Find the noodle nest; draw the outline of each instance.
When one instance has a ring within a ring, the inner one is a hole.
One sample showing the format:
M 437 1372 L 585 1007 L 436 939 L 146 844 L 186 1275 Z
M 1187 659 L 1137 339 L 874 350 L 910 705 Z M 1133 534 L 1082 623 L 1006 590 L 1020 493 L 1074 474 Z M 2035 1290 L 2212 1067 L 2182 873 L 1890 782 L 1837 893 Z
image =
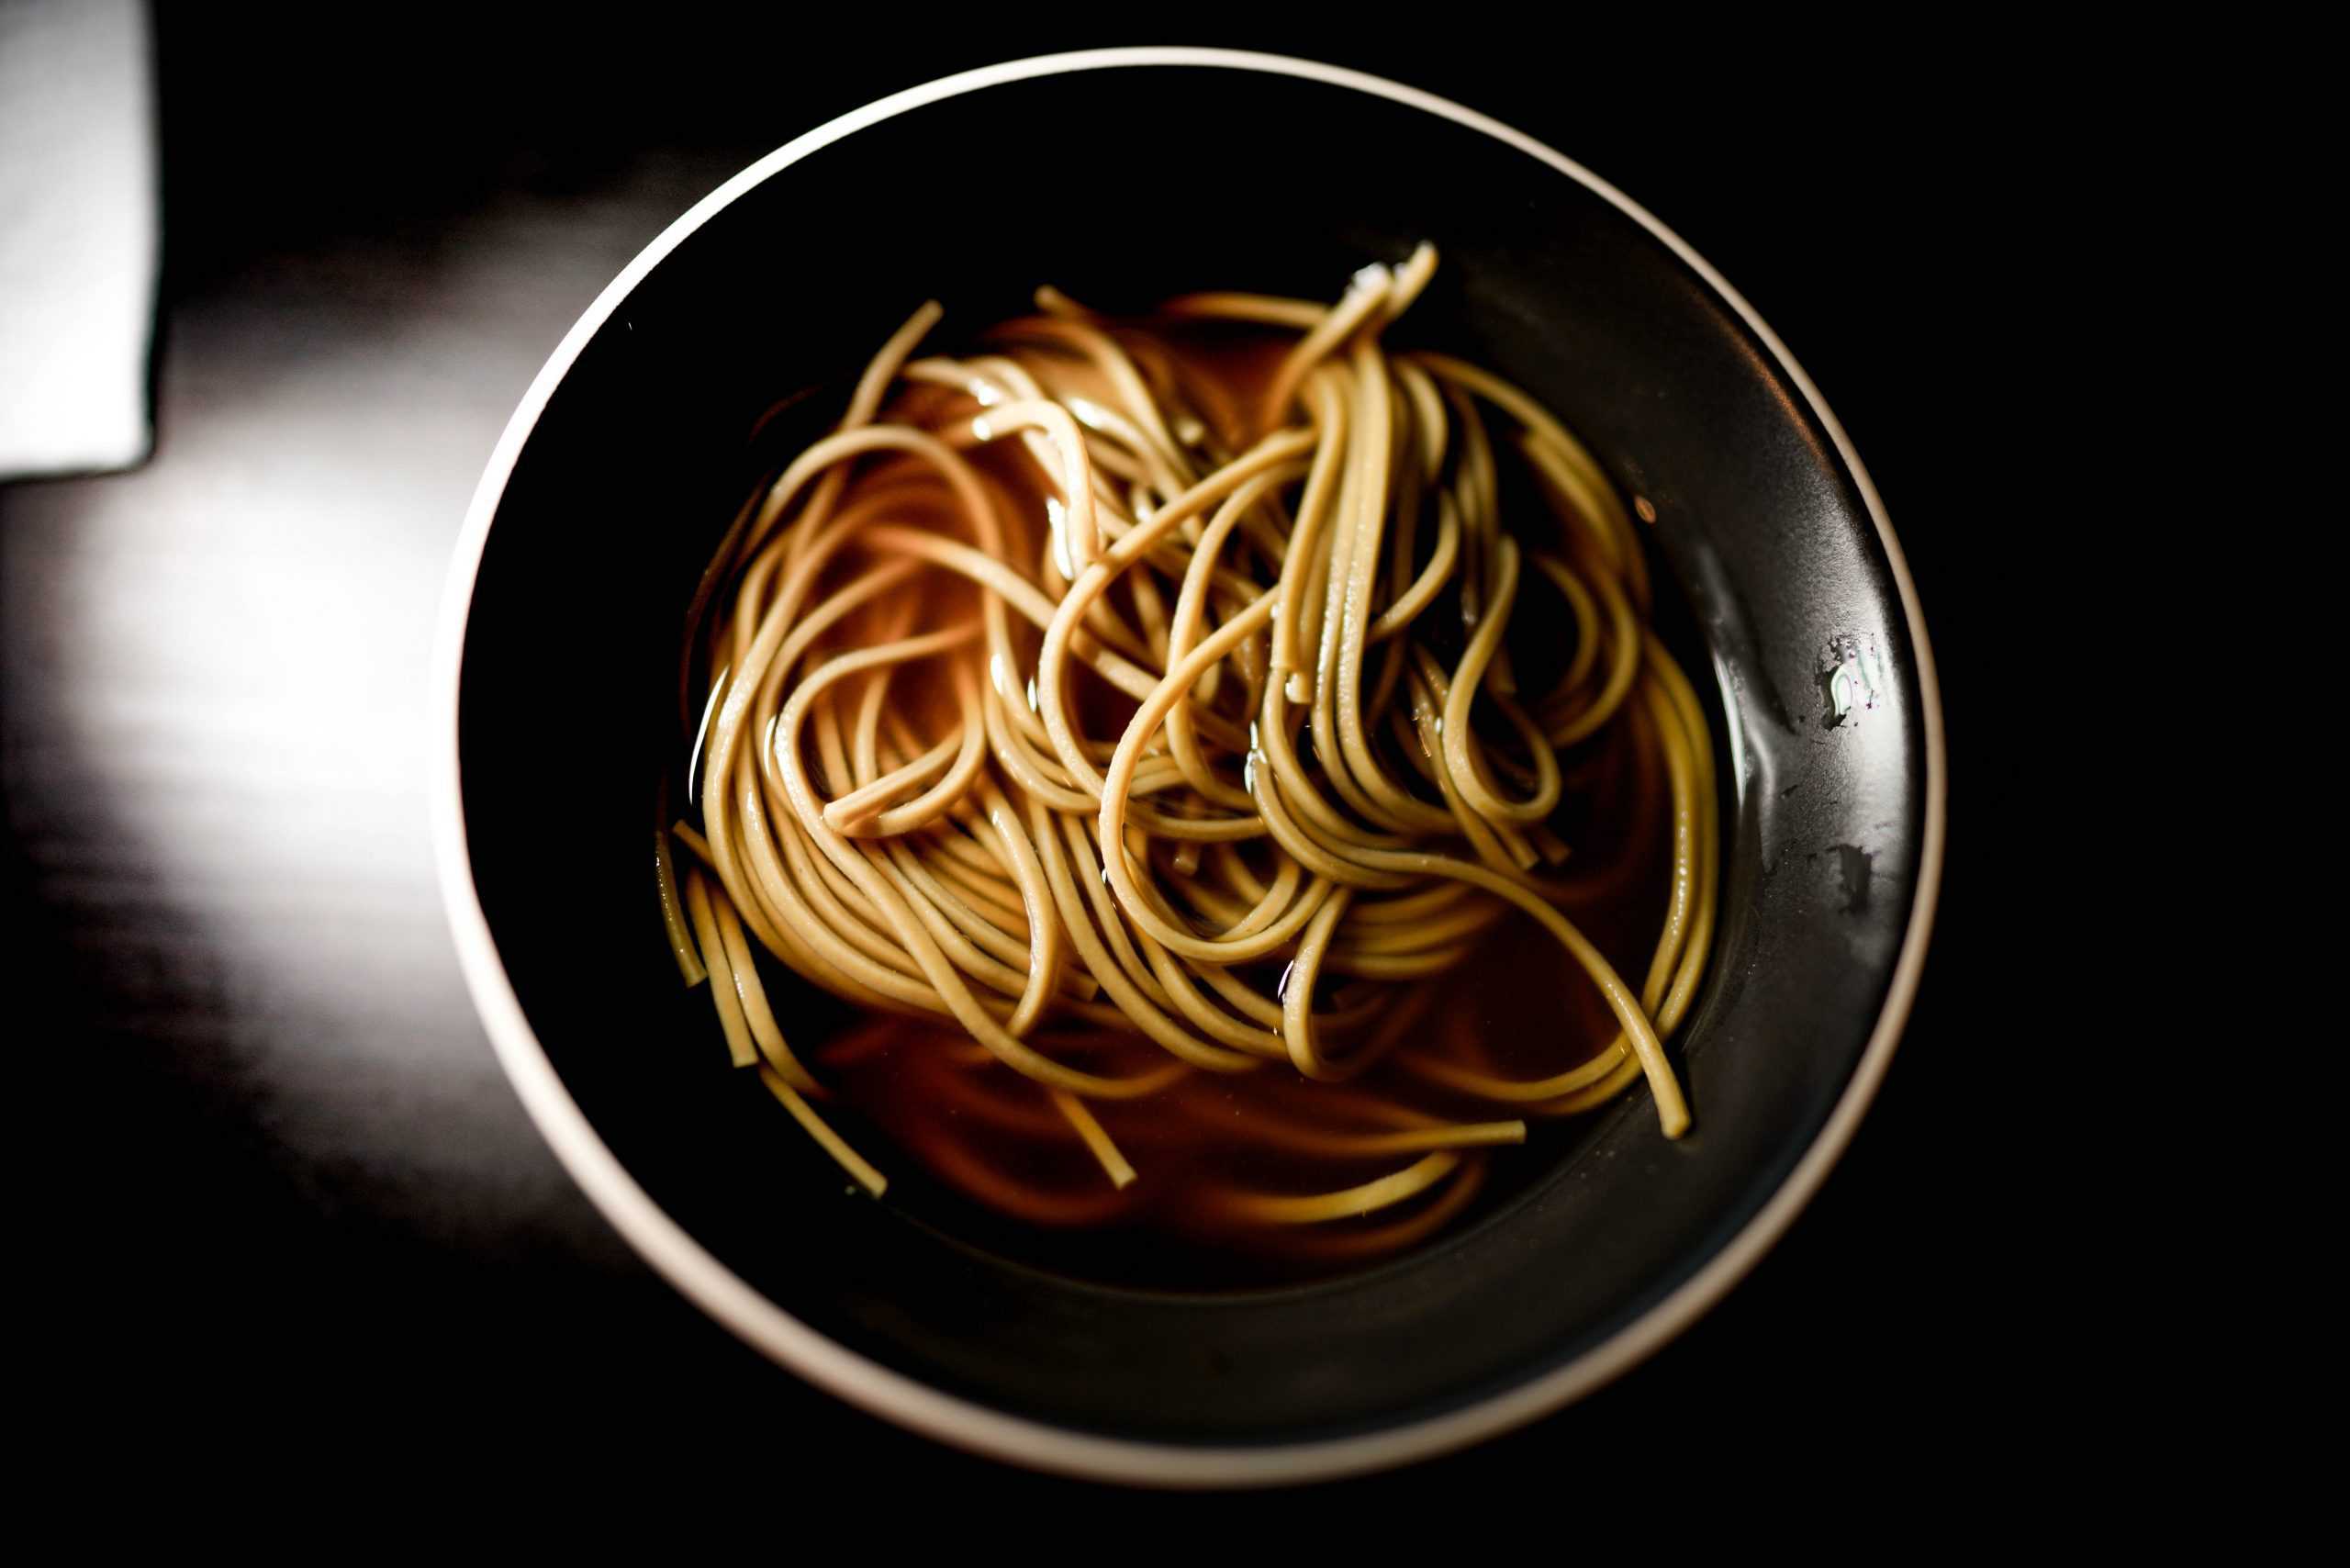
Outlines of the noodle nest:
M 1645 1080 L 1665 1134 L 1681 1137 L 1691 1115 L 1662 1043 L 1690 1008 L 1713 936 L 1718 830 L 1708 728 L 1693 687 L 1649 626 L 1652 586 L 1632 518 L 1590 452 L 1530 397 L 1469 363 L 1383 342 L 1436 268 L 1427 245 L 1398 267 L 1367 266 L 1334 305 L 1225 292 L 1174 297 L 1142 318 L 1111 319 L 1041 288 L 1037 314 L 996 325 L 957 358 L 922 352 L 942 312 L 927 304 L 872 359 L 836 427 L 762 483 L 734 519 L 700 583 L 684 660 L 685 812 L 655 834 L 662 910 L 686 980 L 707 980 L 727 1046 L 860 1186 L 879 1195 L 887 1179 L 818 1114 L 830 1080 L 889 1058 L 904 1146 L 935 1174 L 990 1207 L 1039 1225 L 1096 1225 L 1150 1211 L 1196 1231 L 1337 1258 L 1388 1252 L 1437 1230 L 1473 1199 L 1491 1148 L 1524 1140 L 1528 1119 L 1588 1111 Z M 1583 1057 L 1537 1078 L 1505 1074 L 1439 988 L 1505 921 L 1531 924 L 1587 980 L 1606 1010 Z M 870 1014 L 809 1059 L 794 1053 L 761 980 L 759 952 Z M 1620 974 L 1583 926 L 1631 895 L 1651 861 L 1669 877 L 1644 969 Z M 1053 1156 L 1081 1159 L 1091 1182 L 1039 1179 Z

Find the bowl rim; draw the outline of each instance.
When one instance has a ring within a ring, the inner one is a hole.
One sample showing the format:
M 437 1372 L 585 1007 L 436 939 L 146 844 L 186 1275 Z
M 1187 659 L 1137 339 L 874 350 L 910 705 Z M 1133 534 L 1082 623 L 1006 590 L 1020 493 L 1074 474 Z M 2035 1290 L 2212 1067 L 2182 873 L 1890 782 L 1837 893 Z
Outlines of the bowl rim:
M 487 461 L 454 547 L 434 650 L 431 818 L 438 877 L 464 980 L 498 1058 L 540 1133 L 603 1216 L 674 1287 L 748 1344 L 817 1387 L 913 1431 L 993 1459 L 1088 1479 L 1182 1487 L 1278 1485 L 1359 1474 L 1438 1455 L 1499 1434 L 1572 1403 L 1638 1365 L 1719 1300 L 1783 1235 L 1844 1150 L 1886 1074 L 1916 996 L 1941 888 L 1947 809 L 1945 737 L 1935 666 L 1912 577 L 1879 494 L 1839 420 L 1781 340 L 1726 279 L 1678 235 L 1614 186 L 1539 140 L 1446 98 L 1361 72 L 1292 57 L 1215 48 L 1147 45 L 1041 55 L 957 73 L 875 100 L 802 134 L 742 170 L 677 218 L 608 285 L 561 341 L 526 391 Z M 1805 399 L 1853 481 L 1880 535 L 1915 652 L 1926 770 L 1919 868 L 1906 930 L 1883 1008 L 1851 1080 L 1809 1148 L 1758 1212 L 1690 1277 L 1636 1319 L 1570 1362 L 1462 1408 L 1348 1437 L 1259 1445 L 1196 1446 L 1115 1438 L 1015 1416 L 937 1390 L 844 1347 L 784 1312 L 708 1252 L 642 1188 L 592 1128 L 529 1025 L 498 955 L 473 880 L 463 810 L 458 722 L 463 655 L 474 588 L 487 539 L 516 461 L 555 388 L 588 342 L 654 267 L 714 215 L 778 172 L 848 135 L 912 109 L 981 89 L 1053 74 L 1128 67 L 1185 67 L 1248 71 L 1339 86 L 1418 109 L 1492 137 L 1542 162 L 1600 196 L 1669 248 L 1748 326 Z

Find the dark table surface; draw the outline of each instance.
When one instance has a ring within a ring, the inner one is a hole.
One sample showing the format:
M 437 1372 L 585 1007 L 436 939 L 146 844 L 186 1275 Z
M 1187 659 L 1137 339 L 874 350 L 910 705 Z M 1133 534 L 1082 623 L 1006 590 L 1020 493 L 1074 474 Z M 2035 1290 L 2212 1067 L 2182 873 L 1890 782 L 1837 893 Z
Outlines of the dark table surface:
M 21 1058 L 38 1058 L 18 1113 L 50 1148 L 33 1217 L 77 1391 L 68 1420 L 138 1419 L 186 1439 L 223 1404 L 263 1413 L 273 1447 L 344 1467 L 421 1421 L 437 1440 L 408 1463 L 528 1454 L 561 1466 L 691 1456 L 736 1423 L 805 1479 L 883 1462 L 933 1488 L 985 1484 L 1004 1500 L 1078 1493 L 930 1447 L 811 1392 L 710 1325 L 633 1258 L 558 1169 L 503 1080 L 461 984 L 433 880 L 422 800 L 429 648 L 450 547 L 480 468 L 516 400 L 570 321 L 646 241 L 724 176 L 796 132 L 883 91 L 991 59 L 1119 39 L 1099 29 L 825 41 L 679 16 L 651 39 L 484 32 L 463 13 L 422 6 L 402 27 L 287 34 L 167 7 L 159 44 L 167 239 L 152 462 L 130 474 L 0 487 L 7 871 Z M 1632 193 L 1722 268 L 1790 343 L 1847 423 L 1905 538 L 1942 658 L 1953 731 L 1954 846 L 1943 925 L 1918 1013 L 1882 1099 L 1824 1193 L 1760 1270 L 1697 1328 L 1615 1387 L 1486 1450 L 1349 1488 L 1404 1502 L 1510 1474 L 1571 1473 L 1651 1446 L 1684 1456 L 1747 1450 L 1845 1466 L 1928 1444 L 1953 1414 L 1993 1400 L 1985 1280 L 1997 1265 L 1970 1174 L 1963 1058 L 1980 1048 L 1969 808 L 2005 788 L 1998 759 L 1971 754 L 1986 478 L 1948 459 L 1951 429 L 1972 408 L 1970 303 L 1994 261 L 2005 152 L 1969 136 L 1958 101 L 1900 72 L 1854 73 L 1797 39 L 1723 39 L 1694 68 L 1663 38 L 1603 45 L 1574 67 L 1491 37 L 1447 47 L 1270 32 L 1243 42 L 1350 63 L 1442 91 L 1543 137 Z

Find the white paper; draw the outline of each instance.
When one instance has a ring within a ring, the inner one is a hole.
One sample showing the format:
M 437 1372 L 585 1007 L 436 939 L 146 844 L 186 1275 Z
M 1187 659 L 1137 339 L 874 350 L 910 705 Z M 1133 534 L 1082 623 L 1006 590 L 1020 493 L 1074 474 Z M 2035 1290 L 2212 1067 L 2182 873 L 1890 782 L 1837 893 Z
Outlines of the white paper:
M 0 478 L 122 467 L 141 461 L 152 443 L 147 389 L 159 249 L 157 165 L 149 22 L 140 0 L 0 0 Z

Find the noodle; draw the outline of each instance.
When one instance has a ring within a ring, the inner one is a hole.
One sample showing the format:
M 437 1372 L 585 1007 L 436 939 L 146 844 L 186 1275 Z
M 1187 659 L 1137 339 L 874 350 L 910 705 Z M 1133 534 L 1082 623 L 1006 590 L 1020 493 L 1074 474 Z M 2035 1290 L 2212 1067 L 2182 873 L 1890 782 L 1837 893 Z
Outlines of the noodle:
M 1465 1208 L 1485 1182 L 1488 1150 L 1525 1141 L 1528 1118 L 1584 1112 L 1645 1081 L 1667 1137 L 1692 1120 L 1663 1045 L 1692 1005 L 1714 937 L 1719 842 L 1712 745 L 1694 687 L 1647 625 L 1653 588 L 1631 516 L 1592 454 L 1532 398 L 1469 363 L 1382 342 L 1435 272 L 1428 245 L 1398 267 L 1365 267 L 1334 306 L 1230 292 L 1185 295 L 1134 319 L 1102 316 L 1052 288 L 968 356 L 916 355 L 942 314 L 925 304 L 867 365 L 837 427 L 801 451 L 738 512 L 696 590 L 680 689 L 687 815 L 656 846 L 660 911 L 682 976 L 709 985 L 726 1045 L 858 1184 L 879 1195 L 884 1178 L 816 1114 L 821 1068 L 871 1088 L 847 1093 L 934 1175 L 990 1208 L 1039 1226 L 1095 1226 L 1147 1215 L 1186 1232 L 1327 1260 L 1371 1256 L 1417 1242 Z M 1515 1077 L 1473 1036 L 1456 982 L 1502 931 L 1539 933 L 1586 989 L 1558 1018 L 1587 1043 Z M 760 976 L 757 949 L 872 1016 L 805 1060 L 789 1047 Z

